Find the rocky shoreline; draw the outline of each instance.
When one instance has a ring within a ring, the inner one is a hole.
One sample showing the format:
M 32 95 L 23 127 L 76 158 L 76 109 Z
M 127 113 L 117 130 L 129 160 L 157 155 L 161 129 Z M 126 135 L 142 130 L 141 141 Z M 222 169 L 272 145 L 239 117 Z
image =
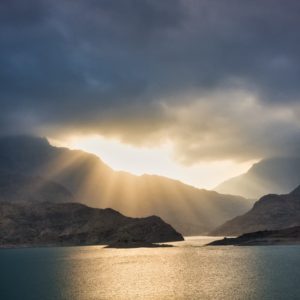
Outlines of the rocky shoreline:
M 257 246 L 280 245 L 296 245 L 300 244 L 300 226 L 299 226 L 289 228 L 280 230 L 270 230 L 260 231 L 249 233 L 244 234 L 239 236 L 235 238 L 229 238 L 225 237 L 225 238 L 221 240 L 216 240 L 206 245 L 209 246 L 226 246 L 230 245 L 239 246 Z

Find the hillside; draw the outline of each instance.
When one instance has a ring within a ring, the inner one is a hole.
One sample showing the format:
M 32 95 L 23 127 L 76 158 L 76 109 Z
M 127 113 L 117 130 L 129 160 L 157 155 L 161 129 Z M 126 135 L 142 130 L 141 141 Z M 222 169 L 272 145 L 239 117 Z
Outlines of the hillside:
M 84 152 L 55 147 L 51 146 L 46 139 L 26 136 L 0 138 L 0 173 L 4 174 L 11 173 L 25 174 L 29 176 L 40 176 L 49 181 L 56 182 L 64 186 L 73 194 L 76 201 L 93 207 L 104 208 L 110 207 L 126 215 L 133 217 L 142 217 L 150 215 L 158 215 L 180 232 L 186 235 L 205 233 L 235 216 L 245 213 L 252 206 L 253 202 L 237 196 L 219 194 L 213 191 L 201 190 L 174 180 L 158 176 L 145 175 L 141 176 L 135 176 L 125 172 L 116 172 L 101 161 L 98 157 Z
M 17 174 L 0 174 L 0 202 L 19 202 L 23 201 L 42 202 L 51 202 L 55 203 L 68 202 L 74 201 L 72 194 L 65 187 L 58 183 L 42 179 L 41 177 L 33 177 Z
M 48 246 L 71 245 L 90 245 L 114 243 L 120 241 L 129 243 L 136 241 L 150 243 L 176 241 L 183 240 L 182 236 L 171 227 L 159 218 L 155 216 L 139 219 L 128 218 L 111 209 L 104 210 L 92 208 L 76 203 L 51 203 L 47 202 L 43 203 L 24 202 L 12 203 L 2 202 L 0 206 L 0 247 L 19 246 Z
M 241 195 L 248 198 L 257 199 L 267 194 L 271 193 L 282 194 L 287 193 L 300 183 L 300 157 L 295 157 L 293 158 L 275 158 L 262 160 L 251 167 L 247 173 L 230 179 L 222 183 L 215 188 L 215 190 L 221 193 L 225 193 Z
M 236 236 L 245 233 L 266 230 L 276 230 L 296 226 L 300 226 L 300 186 L 288 194 L 282 195 L 270 194 L 263 197 L 258 201 L 256 202 L 251 210 L 245 214 L 237 217 L 227 222 L 210 233 L 213 235 L 219 235 Z

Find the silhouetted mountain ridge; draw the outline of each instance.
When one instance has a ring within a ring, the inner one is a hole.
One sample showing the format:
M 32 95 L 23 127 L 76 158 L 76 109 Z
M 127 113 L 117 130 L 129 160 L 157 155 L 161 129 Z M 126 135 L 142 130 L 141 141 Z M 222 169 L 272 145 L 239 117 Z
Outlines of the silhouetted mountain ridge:
M 62 185 L 73 194 L 75 201 L 94 207 L 103 208 L 110 207 L 128 216 L 135 217 L 144 217 L 150 215 L 158 215 L 173 226 L 180 232 L 187 234 L 201 234 L 206 233 L 227 220 L 248 210 L 253 202 L 237 196 L 219 194 L 213 191 L 202 190 L 189 186 L 178 181 L 163 177 L 151 175 L 136 176 L 125 172 L 118 172 L 114 171 L 100 160 L 97 156 L 80 151 L 51 146 L 45 138 L 19 136 L 0 138 L 0 174 L 15 173 L 33 177 L 41 177 L 48 181 L 56 182 Z
M 183 240 L 182 235 L 177 232 L 168 224 L 156 216 L 152 216 L 138 219 L 126 217 L 116 211 L 109 209 L 101 209 L 91 208 L 78 203 L 20 202 L 9 203 L 3 201 L 0 205 L 0 247 L 17 246 L 50 246 L 73 245 L 91 245 L 115 243 L 120 241 L 124 243 L 138 242 L 145 243 L 153 243 L 175 241 L 179 241 Z

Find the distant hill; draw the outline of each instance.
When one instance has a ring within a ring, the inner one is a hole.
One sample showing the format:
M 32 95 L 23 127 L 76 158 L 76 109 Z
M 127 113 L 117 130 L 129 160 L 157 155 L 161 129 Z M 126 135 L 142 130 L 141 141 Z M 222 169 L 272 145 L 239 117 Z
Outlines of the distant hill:
M 138 219 L 126 217 L 111 209 L 102 210 L 88 207 L 78 203 L 20 202 L 9 203 L 4 201 L 0 206 L 0 247 L 21 246 L 44 246 L 77 245 L 89 245 L 114 243 L 120 241 L 124 243 L 140 242 L 145 243 L 153 243 L 175 241 L 180 241 L 184 238 L 170 226 L 156 216 Z
M 42 177 L 47 181 L 56 182 L 62 185 L 72 193 L 76 201 L 93 207 L 104 208 L 110 207 L 128 216 L 135 217 L 144 217 L 150 215 L 158 215 L 180 232 L 186 235 L 206 233 L 231 218 L 244 213 L 252 206 L 253 202 L 237 196 L 217 194 L 217 192 L 198 189 L 180 182 L 163 177 L 149 175 L 135 176 L 125 172 L 116 172 L 101 161 L 97 156 L 80 151 L 61 148 L 51 146 L 46 139 L 28 136 L 17 136 L 0 138 L 0 174 L 24 174 L 28 176 L 37 176 Z
M 245 214 L 237 217 L 227 222 L 211 232 L 212 235 L 229 236 L 234 236 L 246 233 L 265 230 L 275 230 L 287 228 L 289 227 L 300 226 L 300 186 L 288 194 L 282 195 L 270 194 L 263 197 L 258 201 L 256 202 L 251 210 Z
M 266 194 L 271 193 L 276 193 L 280 194 L 287 193 L 300 183 L 300 157 L 295 157 L 293 158 L 275 158 L 262 160 L 251 167 L 247 173 L 233 178 L 226 181 L 216 187 L 215 190 L 221 193 L 226 193 L 240 195 L 253 199 L 257 199 Z

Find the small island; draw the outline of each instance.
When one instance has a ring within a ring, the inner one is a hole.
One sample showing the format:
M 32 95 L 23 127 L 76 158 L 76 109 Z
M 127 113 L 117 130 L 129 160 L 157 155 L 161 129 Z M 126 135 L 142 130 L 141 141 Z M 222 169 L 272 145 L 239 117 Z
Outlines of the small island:
M 209 246 L 225 246 L 229 245 L 240 246 L 247 246 L 270 245 L 295 245 L 300 244 L 300 226 L 296 226 L 290 228 L 278 230 L 267 230 L 248 233 L 241 235 L 235 238 L 229 238 L 225 237 L 225 238 L 221 240 L 216 240 L 206 245 Z
M 167 248 L 174 247 L 173 245 L 165 244 L 160 244 L 147 242 L 141 241 L 117 241 L 106 246 L 105 248 L 128 249 L 126 248 Z

